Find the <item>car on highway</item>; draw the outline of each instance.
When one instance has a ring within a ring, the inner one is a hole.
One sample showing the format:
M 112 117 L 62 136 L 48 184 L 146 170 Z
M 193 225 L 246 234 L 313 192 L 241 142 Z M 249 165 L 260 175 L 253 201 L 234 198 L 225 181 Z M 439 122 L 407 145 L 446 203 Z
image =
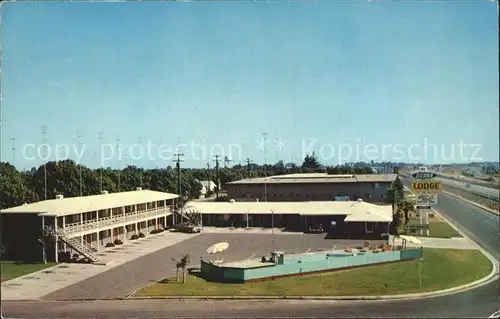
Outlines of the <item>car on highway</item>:
M 187 223 L 181 223 L 179 224 L 174 226 L 173 228 L 178 231 L 180 232 L 189 233 L 199 233 L 202 231 L 202 227 L 200 226 L 194 225 Z

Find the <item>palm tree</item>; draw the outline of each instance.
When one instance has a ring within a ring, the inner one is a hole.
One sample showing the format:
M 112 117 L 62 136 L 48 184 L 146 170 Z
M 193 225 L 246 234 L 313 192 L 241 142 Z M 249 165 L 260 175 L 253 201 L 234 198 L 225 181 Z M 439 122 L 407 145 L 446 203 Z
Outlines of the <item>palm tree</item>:
M 409 222 L 410 219 L 409 212 L 411 212 L 415 211 L 414 206 L 414 204 L 409 201 L 403 201 L 401 204 L 401 209 L 404 213 L 404 220 L 405 224 Z
M 190 224 L 197 226 L 201 225 L 201 214 L 198 210 L 191 208 L 188 207 L 187 211 L 185 212 L 184 217 Z
M 180 280 L 180 276 L 178 275 L 180 275 L 179 271 L 182 267 L 182 265 L 181 260 L 178 260 L 174 258 L 172 258 L 172 259 L 176 266 L 176 281 L 179 282 Z
M 187 280 L 187 267 L 190 263 L 190 259 L 191 259 L 189 254 L 185 254 L 180 260 L 180 268 L 182 268 L 183 274 L 183 281 L 181 282 L 185 283 Z

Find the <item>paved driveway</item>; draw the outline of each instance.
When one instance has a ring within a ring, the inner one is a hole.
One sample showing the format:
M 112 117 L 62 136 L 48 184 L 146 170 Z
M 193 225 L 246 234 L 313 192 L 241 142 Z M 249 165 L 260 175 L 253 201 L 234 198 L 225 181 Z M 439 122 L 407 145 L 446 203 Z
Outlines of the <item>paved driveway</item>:
M 97 299 L 118 298 L 125 297 L 143 286 L 173 275 L 175 268 L 172 258 L 178 258 L 187 253 L 192 255 L 192 265 L 198 265 L 200 257 L 211 259 L 205 252 L 208 246 L 218 242 L 225 241 L 230 244 L 229 249 L 214 258 L 222 258 L 226 261 L 230 261 L 248 258 L 253 256 L 258 258 L 272 251 L 273 235 L 253 234 L 202 234 L 172 246 L 157 251 L 65 288 L 44 296 L 42 300 Z M 362 245 L 364 241 L 342 240 L 325 240 L 323 235 L 317 234 L 299 234 L 295 235 L 278 235 L 274 236 L 276 250 L 283 250 L 288 253 L 300 253 L 309 250 L 313 251 L 319 249 L 330 250 L 335 245 L 339 248 L 349 245 L 353 246 Z M 372 241 L 372 245 L 378 245 L 383 241 Z

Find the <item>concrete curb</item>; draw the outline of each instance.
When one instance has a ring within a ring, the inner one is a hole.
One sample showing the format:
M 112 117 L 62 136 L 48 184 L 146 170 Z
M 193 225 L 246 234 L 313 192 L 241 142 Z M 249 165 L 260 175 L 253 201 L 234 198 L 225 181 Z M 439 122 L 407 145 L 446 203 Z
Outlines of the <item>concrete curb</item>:
M 482 205 L 470 200 L 466 199 L 459 195 L 446 191 L 441 191 L 441 192 L 466 202 L 470 204 L 475 206 L 495 215 L 500 216 L 500 212 L 496 211 L 492 209 Z
M 259 300 L 263 301 L 268 300 L 318 300 L 341 301 L 352 301 L 399 300 L 420 299 L 445 296 L 462 292 L 488 284 L 498 278 L 496 267 L 495 264 L 491 273 L 487 276 L 471 283 L 443 290 L 422 293 L 394 295 L 376 296 L 170 296 L 148 297 L 133 297 L 121 298 L 121 300 L 196 300 Z

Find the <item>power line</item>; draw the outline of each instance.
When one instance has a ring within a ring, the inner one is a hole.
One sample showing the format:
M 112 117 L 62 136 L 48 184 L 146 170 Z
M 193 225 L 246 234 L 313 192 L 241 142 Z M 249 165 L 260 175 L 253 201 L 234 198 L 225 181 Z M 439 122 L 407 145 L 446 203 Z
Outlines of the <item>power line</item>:
M 139 185 L 142 189 L 143 183 L 142 169 L 140 170 L 139 171 L 140 185 Z M 138 143 L 141 148 L 141 152 L 142 150 L 142 141 L 141 137 L 138 137 L 137 139 Z
M 251 165 L 252 161 L 250 158 L 246 158 L 247 170 L 248 175 L 249 179 L 251 176 L 251 168 L 250 163 Z
M 16 153 L 15 152 L 16 150 L 15 137 L 13 137 L 11 138 L 12 144 L 12 163 L 15 167 L 15 157 Z
M 102 194 L 103 190 L 103 175 L 102 158 L 102 154 L 101 152 L 100 165 L 99 163 L 100 167 L 100 191 Z M 98 138 L 100 142 L 100 148 L 102 151 L 102 142 L 104 138 L 103 133 L 104 132 L 99 132 Z
M 83 195 L 83 188 L 82 169 L 82 163 L 78 163 L 79 169 L 79 192 L 81 198 Z M 80 148 L 80 150 L 82 150 L 82 146 L 83 144 L 81 140 L 81 139 L 83 136 L 83 131 L 79 130 L 77 132 L 78 143 Z
M 264 201 L 267 202 L 267 140 L 267 133 L 263 133 L 262 136 L 263 136 L 264 146 L 264 176 L 265 174 L 264 183 Z
M 121 169 L 119 165 L 117 173 L 117 182 L 118 192 L 122 191 L 121 190 Z M 119 156 L 119 160 L 121 161 L 121 149 L 120 140 L 120 136 L 118 133 L 116 136 L 117 148 Z
M 220 197 L 219 196 L 219 184 L 220 186 L 219 179 L 219 161 L 220 155 L 214 155 L 215 159 L 216 167 L 215 165 L 216 173 L 216 198 Z
M 180 158 L 185 155 L 181 153 L 177 153 L 173 155 L 177 158 L 173 161 L 176 163 L 177 175 L 177 189 L 179 193 L 181 199 L 181 201 L 183 197 L 182 197 L 181 178 L 181 172 L 180 163 L 184 161 L 184 160 Z

